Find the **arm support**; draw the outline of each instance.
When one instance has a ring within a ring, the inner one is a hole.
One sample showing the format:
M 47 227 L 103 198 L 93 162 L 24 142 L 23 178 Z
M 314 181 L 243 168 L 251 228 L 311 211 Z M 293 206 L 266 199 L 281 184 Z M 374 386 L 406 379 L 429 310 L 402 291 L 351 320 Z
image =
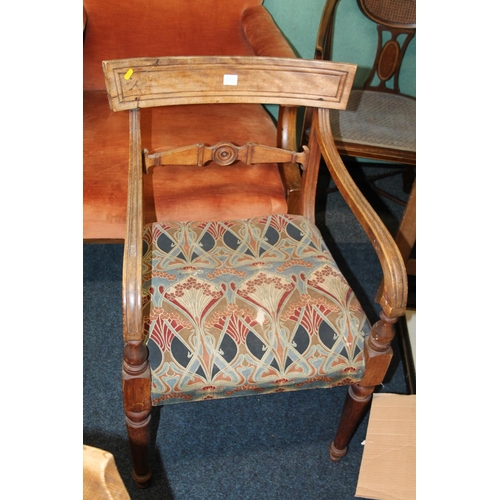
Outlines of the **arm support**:
M 129 172 L 126 231 L 124 249 L 123 278 L 123 294 L 122 298 L 123 304 L 123 333 L 125 342 L 134 341 L 142 341 L 143 337 L 142 309 L 141 304 L 142 268 L 142 243 L 143 221 L 142 198 L 142 165 L 140 119 L 140 109 L 129 110 L 130 130 Z
M 336 148 L 330 126 L 330 113 L 328 109 L 318 109 L 317 120 L 313 119 L 313 126 L 317 127 L 318 140 L 322 154 L 335 184 L 367 234 L 377 254 L 383 270 L 383 291 L 380 302 L 383 312 L 387 318 L 395 318 L 404 314 L 406 306 L 407 294 L 407 277 L 405 265 L 399 250 L 394 240 L 383 223 L 355 184 L 347 170 Z

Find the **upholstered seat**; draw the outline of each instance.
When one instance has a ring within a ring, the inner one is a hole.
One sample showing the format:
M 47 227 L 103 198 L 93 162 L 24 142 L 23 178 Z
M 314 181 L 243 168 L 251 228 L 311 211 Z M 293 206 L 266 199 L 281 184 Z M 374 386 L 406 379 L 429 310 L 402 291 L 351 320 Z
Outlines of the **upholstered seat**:
M 277 215 L 222 222 L 156 223 L 146 226 L 144 234 L 143 280 L 143 300 L 152 377 L 152 405 L 243 395 L 352 384 L 360 380 L 364 371 L 363 344 L 370 331 L 370 325 L 357 299 L 333 259 L 316 227 L 303 216 Z
M 347 108 L 343 111 L 331 110 L 331 125 L 333 134 L 337 143 L 344 142 L 368 145 L 377 147 L 408 151 L 416 153 L 416 100 L 398 94 L 382 93 L 365 90 L 353 89 Z

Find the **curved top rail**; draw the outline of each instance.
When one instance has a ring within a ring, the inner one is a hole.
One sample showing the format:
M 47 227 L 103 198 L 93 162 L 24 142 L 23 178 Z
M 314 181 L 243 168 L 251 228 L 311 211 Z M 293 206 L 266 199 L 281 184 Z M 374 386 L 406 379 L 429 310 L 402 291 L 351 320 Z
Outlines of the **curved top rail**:
M 110 107 L 115 111 L 166 105 L 217 103 L 253 103 L 345 109 L 357 66 L 353 64 L 288 58 L 195 56 L 190 57 L 139 58 L 104 61 L 103 66 Z

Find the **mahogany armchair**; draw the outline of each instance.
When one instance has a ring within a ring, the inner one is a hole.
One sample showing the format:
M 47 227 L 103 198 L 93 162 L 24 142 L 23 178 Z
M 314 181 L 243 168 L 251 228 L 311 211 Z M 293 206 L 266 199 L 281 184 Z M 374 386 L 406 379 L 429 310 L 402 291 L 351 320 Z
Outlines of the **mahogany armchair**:
M 125 2 L 113 0 L 84 0 L 83 91 L 83 237 L 85 242 L 123 241 L 125 236 L 128 148 L 122 139 L 128 128 L 127 116 L 120 114 L 114 117 L 108 106 L 101 65 L 103 60 L 151 56 L 251 56 L 296 57 L 293 51 L 260 0 L 129 0 Z M 186 170 L 173 166 L 167 173 L 160 172 L 144 187 L 145 217 L 148 222 L 164 217 L 176 219 L 182 214 L 194 219 L 203 216 L 227 218 L 235 215 L 226 208 L 238 206 L 239 216 L 245 217 L 255 213 L 281 212 L 296 204 L 300 189 L 300 173 L 296 165 L 280 165 L 269 172 L 265 182 L 246 166 L 236 167 L 232 173 L 241 180 L 239 191 L 222 189 L 233 180 L 224 176 L 212 177 L 192 167 L 189 173 L 192 182 L 188 185 L 182 180 Z M 154 143 L 173 147 L 201 139 L 208 142 L 217 141 L 216 133 L 239 131 L 236 140 L 247 142 L 250 131 L 259 133 L 253 138 L 271 146 L 296 147 L 296 108 L 280 107 L 277 124 L 266 108 L 256 104 L 236 104 L 231 107 L 222 107 L 215 103 L 201 108 L 191 105 L 180 106 L 173 110 L 176 119 L 165 122 L 162 108 L 150 108 L 144 111 L 142 137 L 145 148 Z
M 392 356 L 391 343 L 397 318 L 404 314 L 407 286 L 403 260 L 390 234 L 349 176 L 331 136 L 329 110 L 345 108 L 354 77 L 355 65 L 297 59 L 252 57 L 197 57 L 137 58 L 102 62 L 111 110 L 129 112 L 129 163 L 127 217 L 123 271 L 123 393 L 125 417 L 133 459 L 133 478 L 139 487 L 147 487 L 152 472 L 149 463 L 151 407 L 178 403 L 346 385 L 350 386 L 337 433 L 330 447 L 330 459 L 337 461 L 345 454 L 350 439 L 370 401 L 375 387 L 382 382 Z M 288 208 L 241 217 L 237 204 L 225 208 L 236 215 L 227 219 L 193 218 L 178 211 L 177 218 L 160 219 L 145 225 L 144 188 L 157 173 L 176 167 L 186 175 L 186 185 L 194 168 L 205 176 L 226 178 L 224 189 L 244 193 L 241 177 L 232 173 L 243 166 L 264 183 L 276 164 L 293 164 L 302 169 L 302 185 L 295 215 Z M 238 131 L 223 130 L 228 135 L 215 143 L 197 142 L 168 148 L 161 142 L 150 150 L 144 148 L 142 114 L 150 108 L 163 108 L 167 120 L 176 118 L 175 107 L 188 105 L 207 106 L 229 106 L 258 103 L 314 107 L 312 132 L 308 145 L 299 151 L 252 142 L 239 142 Z M 380 320 L 371 326 L 356 297 L 332 257 L 314 223 L 315 190 L 321 155 L 346 201 L 368 235 L 379 258 L 384 276 Z

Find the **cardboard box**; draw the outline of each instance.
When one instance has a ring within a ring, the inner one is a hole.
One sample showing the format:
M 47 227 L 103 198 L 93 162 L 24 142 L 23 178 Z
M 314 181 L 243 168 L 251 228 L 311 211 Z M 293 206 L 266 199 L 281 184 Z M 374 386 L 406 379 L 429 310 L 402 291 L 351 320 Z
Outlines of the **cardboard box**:
M 356 492 L 356 497 L 379 500 L 414 500 L 416 496 L 416 395 L 374 394 L 370 413 L 366 438 Z

